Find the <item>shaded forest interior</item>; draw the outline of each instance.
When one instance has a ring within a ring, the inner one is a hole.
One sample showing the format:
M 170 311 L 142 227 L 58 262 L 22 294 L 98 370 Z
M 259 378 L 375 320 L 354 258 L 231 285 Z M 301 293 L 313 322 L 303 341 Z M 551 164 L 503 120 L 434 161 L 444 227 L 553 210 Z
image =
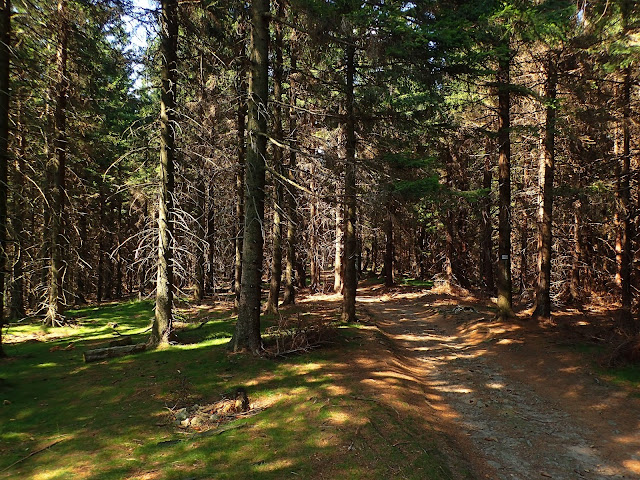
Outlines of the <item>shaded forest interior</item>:
M 615 310 L 619 332 L 628 339 L 638 335 L 636 299 L 640 189 L 637 152 L 638 56 L 640 48 L 640 6 L 630 0 L 582 3 L 573 1 L 333 2 L 255 0 L 251 4 L 163 1 L 147 7 L 125 2 L 27 2 L 3 0 L 0 21 L 0 281 L 4 322 L 36 316 L 52 327 L 66 324 L 65 309 L 91 302 L 155 296 L 156 307 L 149 345 L 170 343 L 175 300 L 234 295 L 239 316 L 231 348 L 259 353 L 262 290 L 267 291 L 266 312 L 277 313 L 280 304 L 295 303 L 297 290 L 343 293 L 342 320 L 355 322 L 357 279 L 379 275 L 391 287 L 398 276 L 447 283 L 495 297 L 499 317 L 510 317 L 516 308 L 532 308 L 532 317 L 549 321 L 555 305 L 580 306 L 602 300 Z

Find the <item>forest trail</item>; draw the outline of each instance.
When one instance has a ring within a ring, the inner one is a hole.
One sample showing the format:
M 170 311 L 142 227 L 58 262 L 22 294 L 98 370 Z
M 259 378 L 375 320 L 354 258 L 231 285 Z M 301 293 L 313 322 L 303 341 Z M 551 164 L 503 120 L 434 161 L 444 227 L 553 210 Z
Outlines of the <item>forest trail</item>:
M 448 423 L 451 431 L 478 469 L 480 478 L 502 479 L 640 479 L 640 399 L 636 393 L 601 380 L 579 351 L 564 340 L 563 332 L 550 332 L 518 320 L 508 323 L 496 321 L 491 310 L 473 299 L 426 292 L 414 293 L 391 292 L 382 295 L 374 290 L 361 292 L 358 304 L 391 341 L 396 355 L 401 358 L 416 379 L 423 383 L 428 403 L 438 411 L 442 422 Z

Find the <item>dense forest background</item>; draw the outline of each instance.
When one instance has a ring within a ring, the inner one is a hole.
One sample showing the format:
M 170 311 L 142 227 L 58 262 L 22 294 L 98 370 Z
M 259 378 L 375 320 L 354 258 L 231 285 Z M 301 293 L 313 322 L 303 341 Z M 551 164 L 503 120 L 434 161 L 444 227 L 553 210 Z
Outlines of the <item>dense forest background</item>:
M 500 315 L 510 316 L 515 301 L 541 319 L 550 319 L 554 305 L 603 301 L 619 310 L 619 328 L 631 337 L 638 334 L 636 307 L 640 188 L 638 172 L 638 86 L 640 42 L 640 8 L 634 0 L 580 1 L 325 1 L 184 2 L 165 0 L 148 8 L 118 1 L 1 1 L 0 16 L 0 281 L 5 319 L 39 315 L 51 326 L 65 323 L 65 308 L 90 302 L 158 295 L 151 344 L 170 341 L 173 297 L 198 302 L 206 296 L 236 295 L 239 317 L 232 348 L 258 351 L 261 284 L 268 292 L 267 311 L 295 301 L 296 289 L 344 292 L 343 318 L 354 321 L 357 278 L 381 274 L 390 287 L 399 275 L 451 284 L 496 296 Z M 148 45 L 137 49 L 130 38 L 134 28 L 146 28 Z

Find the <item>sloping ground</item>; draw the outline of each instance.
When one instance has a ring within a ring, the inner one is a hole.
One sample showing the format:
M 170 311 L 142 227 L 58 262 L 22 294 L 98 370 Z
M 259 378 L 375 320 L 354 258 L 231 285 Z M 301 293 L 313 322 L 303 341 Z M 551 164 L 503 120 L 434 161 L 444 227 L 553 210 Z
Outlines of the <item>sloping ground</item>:
M 397 355 L 409 369 L 413 377 L 422 383 L 427 401 L 440 412 L 440 417 L 458 437 L 461 445 L 471 446 L 466 453 L 474 459 L 481 477 L 493 479 L 623 479 L 640 478 L 640 397 L 630 388 L 612 384 L 601 378 L 580 345 L 565 340 L 572 334 L 561 331 L 548 331 L 520 320 L 505 323 L 495 320 L 492 310 L 471 298 L 462 299 L 443 294 L 398 292 L 382 295 L 375 291 L 364 292 L 359 305 L 390 339 Z

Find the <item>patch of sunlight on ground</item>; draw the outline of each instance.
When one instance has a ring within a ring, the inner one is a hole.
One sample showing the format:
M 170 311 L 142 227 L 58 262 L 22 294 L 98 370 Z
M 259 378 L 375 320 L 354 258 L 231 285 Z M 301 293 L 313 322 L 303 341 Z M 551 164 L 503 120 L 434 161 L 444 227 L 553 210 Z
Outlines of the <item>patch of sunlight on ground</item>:
M 491 382 L 493 383 L 488 383 L 485 385 L 489 388 L 496 389 L 501 389 L 505 388 L 505 385 L 503 383 L 497 382 Z
M 336 410 L 329 412 L 329 422 L 333 424 L 337 424 L 342 425 L 347 423 L 353 420 L 353 416 L 343 411 Z
M 279 459 L 274 461 L 262 464 L 255 466 L 254 470 L 258 472 L 265 472 L 274 471 L 278 470 L 292 467 L 293 463 L 290 459 Z
M 311 362 L 300 365 L 294 367 L 297 373 L 305 374 L 322 369 L 323 365 L 319 363 L 315 363 Z
M 55 367 L 59 366 L 59 364 L 55 362 L 45 362 L 47 363 L 42 363 L 37 365 L 37 368 L 44 368 Z
M 342 300 L 342 294 L 317 294 L 309 296 L 303 299 L 297 300 L 300 303 L 306 303 L 320 301 L 327 301 L 329 302 Z
M 35 474 L 32 480 L 50 480 L 58 478 L 69 478 L 70 471 L 66 468 L 60 468 L 53 470 L 49 470 Z
M 632 472 L 638 474 L 640 474 L 640 461 L 633 459 L 629 460 L 627 460 L 623 461 L 623 466 Z
M 358 297 L 357 299 L 358 303 L 381 303 L 382 301 L 382 297 Z
M 334 385 L 327 385 L 326 389 L 333 395 L 345 395 L 351 392 L 350 391 L 350 390 L 342 386 Z

